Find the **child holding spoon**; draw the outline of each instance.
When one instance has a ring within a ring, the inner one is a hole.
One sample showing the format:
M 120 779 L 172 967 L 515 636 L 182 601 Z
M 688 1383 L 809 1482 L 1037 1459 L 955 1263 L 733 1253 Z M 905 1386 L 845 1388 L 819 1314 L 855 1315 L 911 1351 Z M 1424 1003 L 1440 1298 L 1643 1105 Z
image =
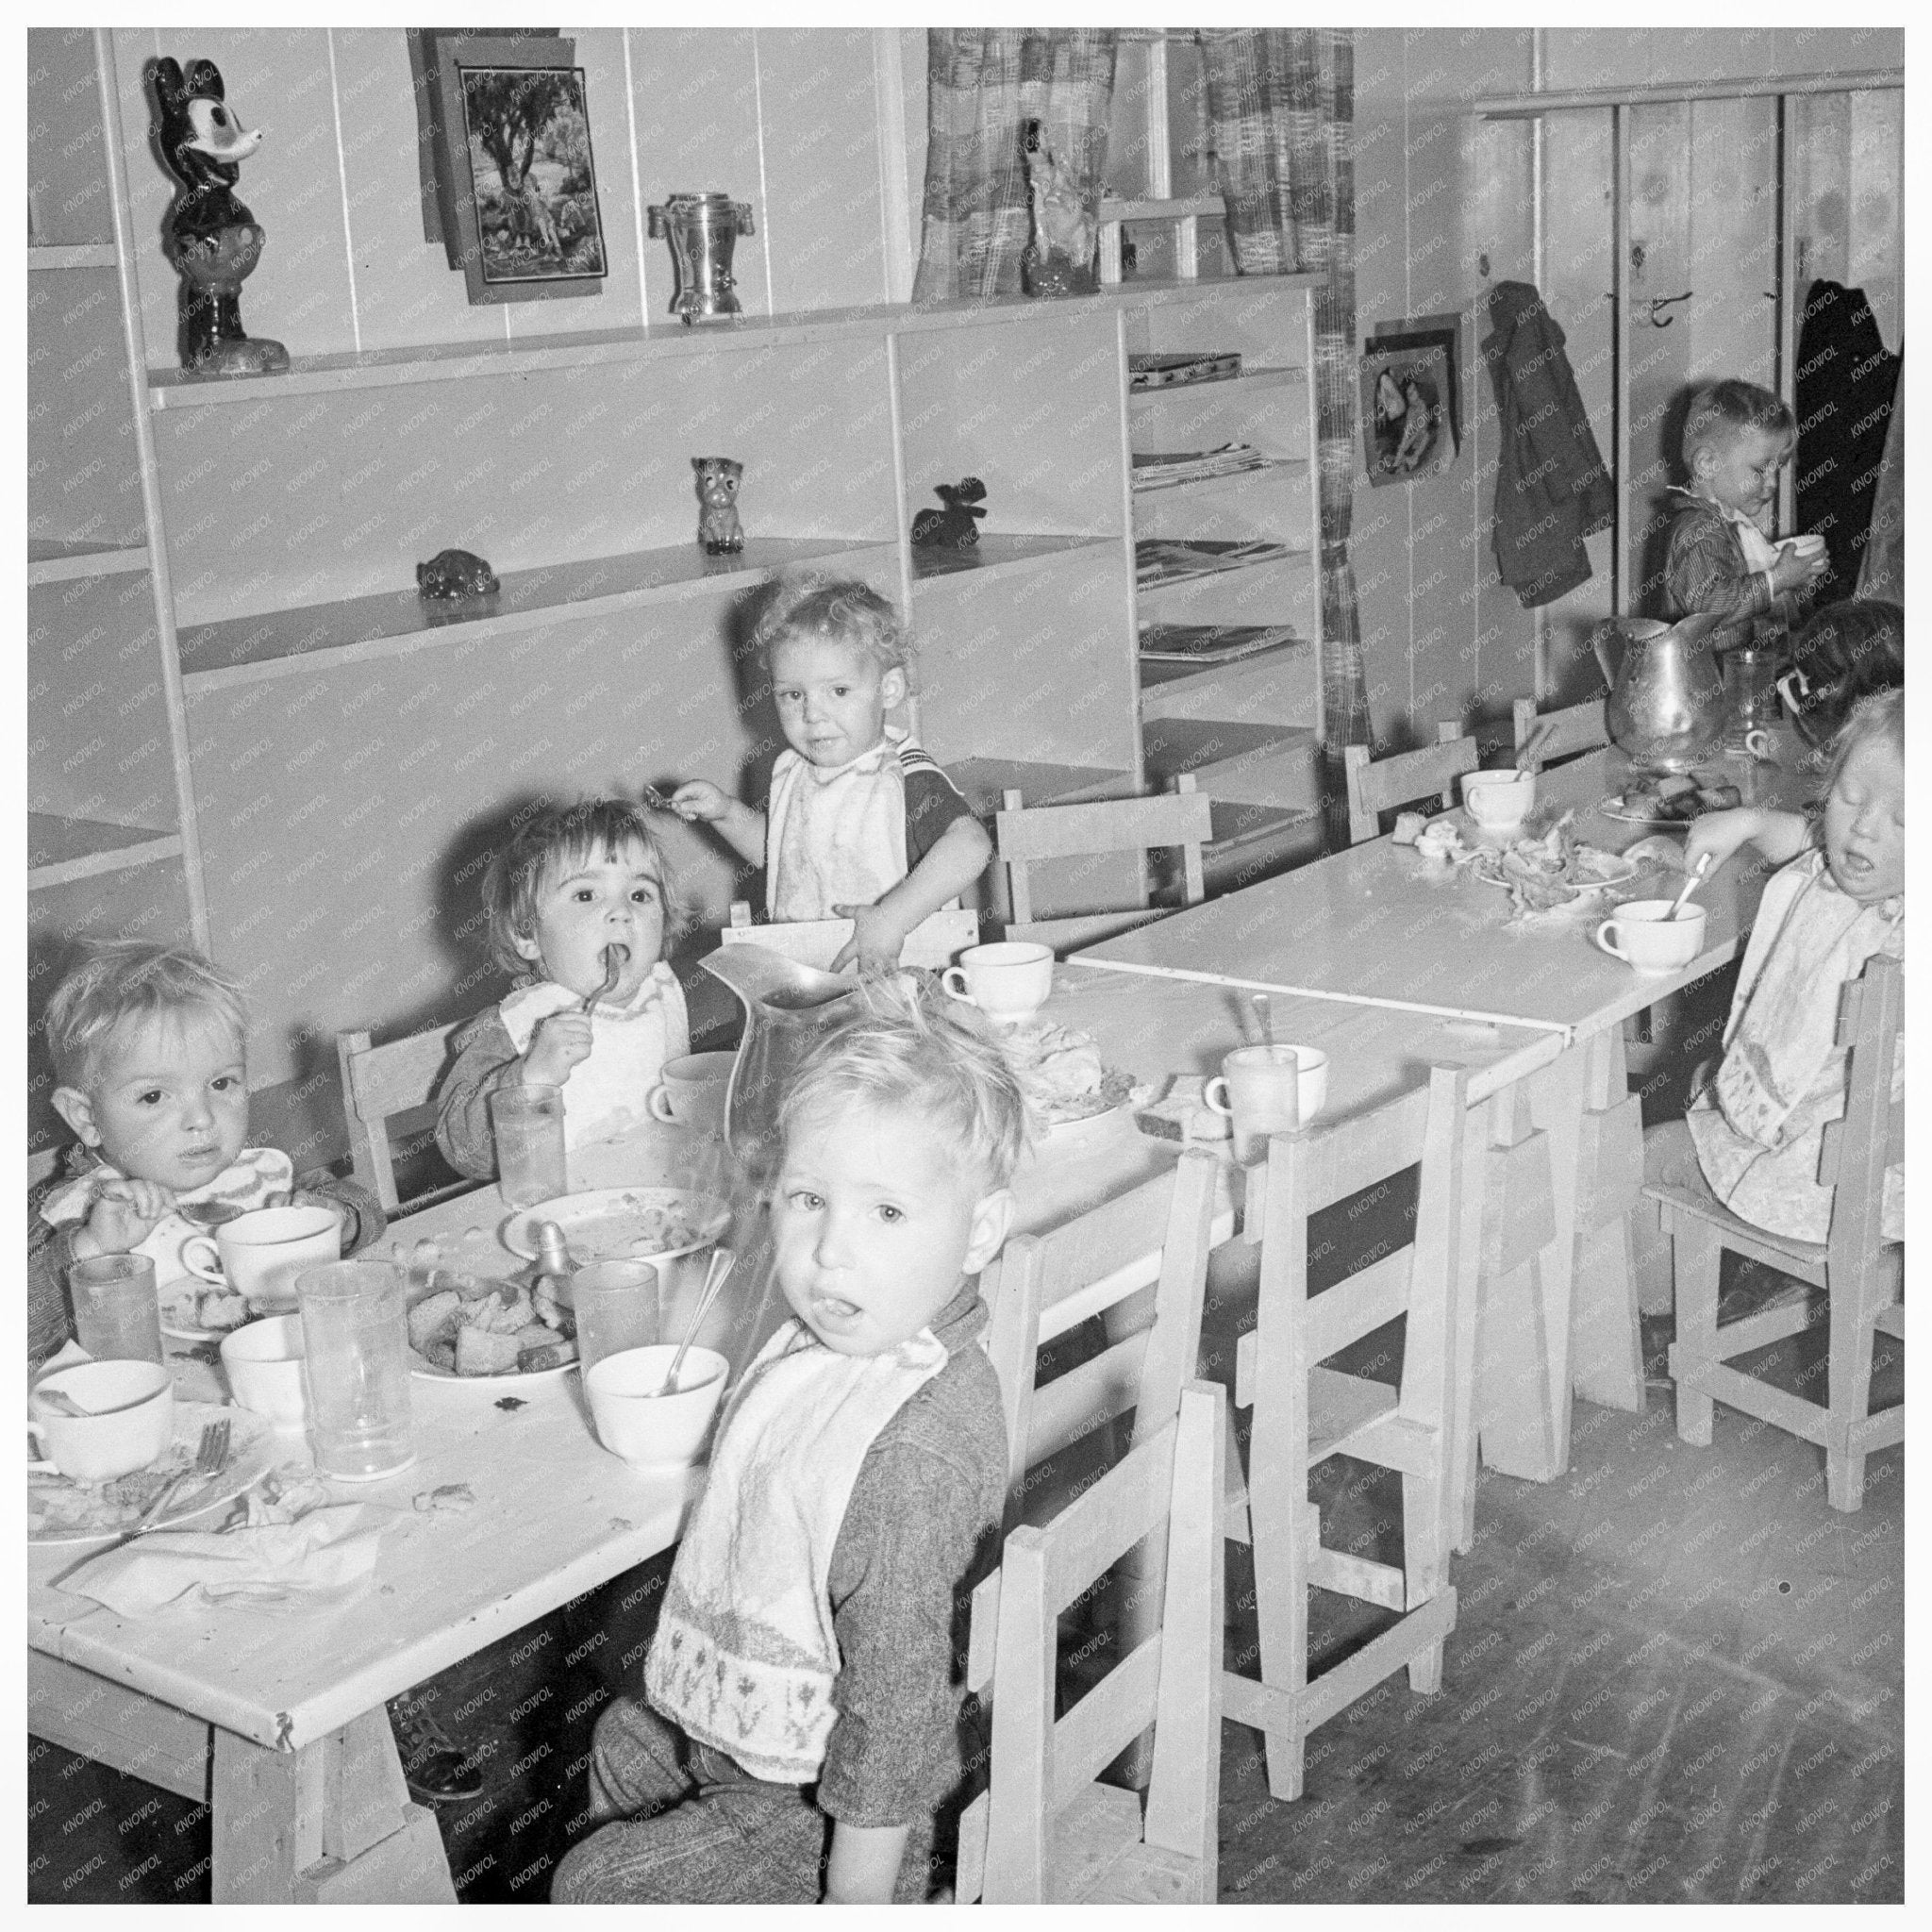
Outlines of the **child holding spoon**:
M 626 800 L 608 798 L 543 809 L 525 820 L 492 858 L 483 885 L 491 956 L 518 980 L 512 991 L 458 1035 L 456 1058 L 439 1096 L 438 1145 L 458 1173 L 488 1179 L 497 1171 L 488 1100 L 506 1086 L 557 1086 L 564 1091 L 566 1146 L 608 1137 L 646 1117 L 646 1099 L 666 1061 L 689 1053 L 689 1025 L 682 989 L 662 955 L 667 927 L 677 923 L 670 872 L 648 810 Z

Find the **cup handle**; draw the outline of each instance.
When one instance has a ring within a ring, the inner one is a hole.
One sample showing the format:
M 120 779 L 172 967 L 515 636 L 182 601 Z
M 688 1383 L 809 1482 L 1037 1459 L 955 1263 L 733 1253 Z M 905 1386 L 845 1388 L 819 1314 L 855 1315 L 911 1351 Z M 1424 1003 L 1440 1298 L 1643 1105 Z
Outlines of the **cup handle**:
M 942 986 L 947 994 L 969 1005 L 976 1005 L 967 989 L 967 982 L 963 969 L 956 966 L 946 968 L 941 975 Z
M 1209 1079 L 1204 1087 L 1202 1097 L 1203 1104 L 1212 1112 L 1232 1119 L 1232 1108 L 1227 1099 L 1226 1082 L 1224 1077 L 1217 1075 Z M 1220 1093 L 1220 1097 L 1216 1098 L 1216 1089 Z
M 194 1235 L 183 1243 L 180 1255 L 181 1263 L 190 1273 L 205 1282 L 218 1286 L 225 1286 L 225 1277 L 221 1266 L 218 1241 L 206 1235 Z M 202 1261 L 196 1251 L 206 1247 L 212 1259 Z
M 672 1109 L 668 1089 L 661 1086 L 653 1090 L 648 1097 L 648 1110 L 655 1119 L 667 1124 L 675 1123 L 675 1115 Z
M 1602 922 L 1594 935 L 1597 945 L 1607 954 L 1626 964 L 1630 963 L 1628 957 L 1605 936 L 1616 927 L 1617 920 L 1612 919 Z
M 28 1460 L 27 1469 L 32 1472 L 58 1473 L 57 1465 L 45 1456 L 45 1431 L 42 1424 L 29 1415 L 26 1422 L 27 1430 L 42 1453 L 38 1458 Z
M 1775 758 L 1774 741 L 1770 732 L 1760 727 L 1753 727 L 1743 735 L 1743 746 L 1749 756 L 1757 760 L 1767 762 L 1774 761 Z

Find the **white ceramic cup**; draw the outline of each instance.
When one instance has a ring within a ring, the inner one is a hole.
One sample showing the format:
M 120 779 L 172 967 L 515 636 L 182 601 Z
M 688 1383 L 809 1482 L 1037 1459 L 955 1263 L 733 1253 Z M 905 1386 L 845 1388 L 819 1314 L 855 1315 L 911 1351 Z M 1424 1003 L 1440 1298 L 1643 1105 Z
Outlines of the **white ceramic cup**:
M 1245 1164 L 1262 1157 L 1269 1134 L 1306 1127 L 1317 1117 L 1325 1102 L 1328 1074 L 1328 1055 L 1309 1046 L 1277 1044 L 1246 1046 L 1224 1057 L 1222 1074 L 1207 1082 L 1203 1098 L 1208 1108 L 1231 1119 L 1236 1158 Z
M 1600 948 L 1643 974 L 1661 974 L 1684 967 L 1703 949 L 1706 923 L 1705 908 L 1694 903 L 1687 905 L 1674 920 L 1671 918 L 1671 900 L 1641 900 L 1625 903 L 1599 925 L 1594 938 Z
M 306 1424 L 307 1405 L 303 1375 L 304 1334 L 300 1313 L 272 1317 L 250 1323 L 230 1332 L 221 1342 L 220 1355 L 236 1404 L 266 1418 L 277 1431 L 297 1431 Z
M 727 1086 L 737 1056 L 730 1051 L 690 1054 L 668 1060 L 660 1071 L 659 1085 L 650 1092 L 648 1108 L 657 1120 L 714 1132 L 723 1123 Z
M 43 1376 L 30 1394 L 28 1428 L 42 1450 L 42 1459 L 28 1462 L 29 1470 L 54 1471 L 74 1480 L 98 1483 L 151 1466 L 172 1443 L 174 1426 L 174 1382 L 166 1366 L 146 1361 L 117 1360 L 82 1363 Z M 46 1391 L 58 1391 L 88 1413 L 79 1417 L 59 1415 L 42 1399 Z
M 724 1355 L 695 1345 L 686 1354 L 676 1391 L 658 1394 L 678 1349 L 676 1344 L 666 1343 L 626 1350 L 602 1357 L 591 1366 L 584 1379 L 598 1439 L 605 1449 L 641 1468 L 670 1471 L 687 1467 L 700 1458 L 722 1396 L 729 1365 Z
M 321 1206 L 291 1206 L 253 1210 L 221 1225 L 213 1236 L 193 1236 L 182 1244 L 181 1263 L 196 1277 L 242 1294 L 254 1307 L 274 1311 L 291 1311 L 296 1307 L 295 1276 L 302 1269 L 341 1258 L 342 1221 L 336 1208 Z
M 1524 823 L 1533 808 L 1537 790 L 1534 773 L 1498 770 L 1465 774 L 1460 780 L 1463 803 L 1472 820 L 1484 829 L 1500 832 L 1515 830 Z
M 1826 549 L 1826 539 L 1821 534 L 1812 532 L 1799 534 L 1783 541 L 1779 547 L 1788 549 L 1800 558 L 1808 561 L 1824 555 Z
M 947 968 L 942 977 L 946 992 L 977 1008 L 990 1018 L 1003 1024 L 1019 1024 L 1033 1017 L 1051 995 L 1054 957 L 1050 946 L 1032 942 L 1006 941 L 974 946 L 961 953 L 959 965 Z

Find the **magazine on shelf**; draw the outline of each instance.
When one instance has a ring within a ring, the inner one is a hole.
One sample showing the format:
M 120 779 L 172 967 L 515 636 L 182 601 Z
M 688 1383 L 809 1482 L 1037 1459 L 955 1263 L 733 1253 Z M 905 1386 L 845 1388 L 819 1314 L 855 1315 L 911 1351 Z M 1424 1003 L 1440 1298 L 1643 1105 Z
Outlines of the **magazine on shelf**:
M 1139 491 L 1245 473 L 1268 467 L 1269 459 L 1251 444 L 1235 442 L 1206 451 L 1175 453 L 1135 453 L 1132 458 L 1133 487 Z
M 1230 352 L 1161 353 L 1133 352 L 1128 357 L 1130 389 L 1140 391 L 1198 382 L 1232 379 L 1241 374 L 1241 354 Z
M 1282 543 L 1261 541 L 1196 540 L 1190 541 L 1149 538 L 1136 542 L 1136 580 L 1142 586 L 1170 584 L 1289 558 L 1292 553 Z
M 1141 626 L 1139 641 L 1139 655 L 1146 662 L 1214 665 L 1229 663 L 1299 641 L 1292 625 L 1282 624 L 1255 625 L 1162 625 Z

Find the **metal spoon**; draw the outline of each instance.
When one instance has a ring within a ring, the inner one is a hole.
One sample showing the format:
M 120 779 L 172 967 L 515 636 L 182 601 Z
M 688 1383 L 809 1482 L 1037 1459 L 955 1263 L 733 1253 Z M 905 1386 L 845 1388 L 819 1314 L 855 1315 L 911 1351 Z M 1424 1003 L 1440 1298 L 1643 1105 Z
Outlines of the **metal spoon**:
M 656 1393 L 660 1396 L 677 1392 L 678 1376 L 687 1353 L 692 1344 L 696 1334 L 735 1265 L 735 1256 L 731 1251 L 721 1248 L 714 1251 L 701 1296 L 663 1383 Z
M 628 948 L 614 941 L 601 949 L 606 971 L 605 979 L 596 991 L 585 998 L 581 1010 L 587 1014 L 613 991 L 621 976 L 623 964 L 628 956 Z
M 1701 856 L 1697 865 L 1674 901 L 1666 922 L 1674 921 L 1710 867 L 1711 854 L 1707 852 Z
M 34 1391 L 35 1399 L 41 1406 L 64 1418 L 86 1418 L 95 1413 L 81 1407 L 62 1391 L 51 1389 Z
M 1274 1042 L 1274 1039 L 1269 994 L 1262 992 L 1257 992 L 1252 995 L 1252 1003 L 1260 1025 L 1262 1042 L 1272 1048 Z
M 672 799 L 653 785 L 646 783 L 641 785 L 641 798 L 642 803 L 655 809 L 667 811 L 675 809 Z

